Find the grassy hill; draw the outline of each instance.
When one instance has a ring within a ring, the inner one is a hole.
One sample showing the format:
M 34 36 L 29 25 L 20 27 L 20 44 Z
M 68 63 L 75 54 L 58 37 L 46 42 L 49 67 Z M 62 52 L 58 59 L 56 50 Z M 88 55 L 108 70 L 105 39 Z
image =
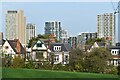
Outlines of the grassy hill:
M 3 78 L 118 78 L 118 76 L 116 75 L 106 74 L 102 74 L 90 73 L 78 72 L 74 72 L 60 71 L 56 71 L 46 70 L 32 69 L 15 69 L 7 68 L 3 68 L 2 73 Z

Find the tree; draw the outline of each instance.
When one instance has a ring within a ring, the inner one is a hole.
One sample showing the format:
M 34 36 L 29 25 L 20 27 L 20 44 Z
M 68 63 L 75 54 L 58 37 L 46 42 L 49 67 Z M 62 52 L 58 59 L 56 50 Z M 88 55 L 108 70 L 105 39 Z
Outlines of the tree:
M 104 42 L 105 44 L 105 39 L 103 38 L 91 38 L 86 41 L 86 45 L 93 45 L 95 41 L 96 42 Z
M 75 49 L 73 49 L 70 54 L 69 65 L 71 66 L 72 70 L 80 71 L 82 69 L 82 65 L 84 57 L 83 51 L 77 48 Z
M 95 48 L 94 50 L 87 55 L 84 61 L 84 67 L 86 71 L 93 72 L 97 72 L 104 73 L 106 70 L 108 66 L 108 62 L 109 60 L 112 56 L 110 52 L 104 48 Z
M 36 37 L 44 39 L 49 39 L 49 35 L 43 34 L 44 35 L 38 34 L 38 36 Z
M 31 47 L 33 42 L 38 40 L 38 38 L 36 37 L 31 39 L 30 39 L 28 44 L 28 48 L 30 48 Z
M 33 42 L 38 40 L 41 39 L 49 39 L 49 35 L 42 34 L 44 35 L 38 34 L 38 36 L 37 37 L 33 37 L 33 38 L 29 40 L 28 47 L 29 49 L 31 47 Z

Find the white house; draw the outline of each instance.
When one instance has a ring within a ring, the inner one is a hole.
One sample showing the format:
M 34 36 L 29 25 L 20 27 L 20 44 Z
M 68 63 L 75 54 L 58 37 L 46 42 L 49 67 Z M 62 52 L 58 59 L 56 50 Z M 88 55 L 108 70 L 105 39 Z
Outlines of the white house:
M 32 48 L 27 49 L 27 57 L 32 59 L 34 61 L 47 61 L 48 57 L 48 53 L 50 53 L 50 51 L 47 47 L 47 45 L 46 45 L 40 40 L 34 42 L 33 43 L 31 47 Z
M 87 46 L 87 47 L 86 51 L 89 52 L 91 52 L 94 48 L 98 48 L 103 47 L 105 46 L 103 42 L 96 42 L 92 45 Z
M 120 65 L 120 46 L 109 46 L 108 48 L 110 51 L 112 55 L 112 59 L 110 59 L 110 64 L 115 65 L 113 66 L 117 66 Z
M 50 43 L 50 47 L 51 53 L 55 54 L 54 55 L 54 64 L 60 64 L 58 63 L 64 64 L 68 64 L 69 62 L 69 54 L 71 50 L 71 48 L 69 44 L 63 43 L 52 43 L 51 45 Z
M 14 59 L 15 56 L 22 55 L 20 56 L 24 58 L 25 50 L 18 39 L 13 39 L 15 40 L 6 40 L 4 44 L 3 45 L 3 54 L 7 55 L 11 55 Z

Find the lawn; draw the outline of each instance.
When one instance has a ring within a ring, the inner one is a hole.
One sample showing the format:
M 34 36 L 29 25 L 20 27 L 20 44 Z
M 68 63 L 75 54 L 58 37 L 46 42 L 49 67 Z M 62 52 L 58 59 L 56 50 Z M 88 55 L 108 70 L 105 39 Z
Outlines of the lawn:
M 5 78 L 118 78 L 118 76 L 117 75 L 105 74 L 100 74 L 92 73 L 78 72 L 74 72 L 60 71 L 56 71 L 46 70 L 32 69 L 15 69 L 7 68 L 3 68 L 2 71 L 2 77 Z

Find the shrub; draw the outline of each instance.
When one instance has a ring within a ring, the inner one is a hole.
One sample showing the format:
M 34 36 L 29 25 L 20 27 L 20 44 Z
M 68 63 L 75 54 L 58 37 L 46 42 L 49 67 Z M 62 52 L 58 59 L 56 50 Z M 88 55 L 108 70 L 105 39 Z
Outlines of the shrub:
M 24 59 L 22 59 L 20 55 L 19 56 L 15 56 L 14 60 L 13 58 L 12 67 L 15 68 L 24 68 L 25 66 Z
M 120 75 L 120 64 L 117 68 L 118 72 L 117 74 Z
M 25 68 L 31 69 L 34 68 L 34 65 L 32 61 L 29 61 L 25 66 Z

